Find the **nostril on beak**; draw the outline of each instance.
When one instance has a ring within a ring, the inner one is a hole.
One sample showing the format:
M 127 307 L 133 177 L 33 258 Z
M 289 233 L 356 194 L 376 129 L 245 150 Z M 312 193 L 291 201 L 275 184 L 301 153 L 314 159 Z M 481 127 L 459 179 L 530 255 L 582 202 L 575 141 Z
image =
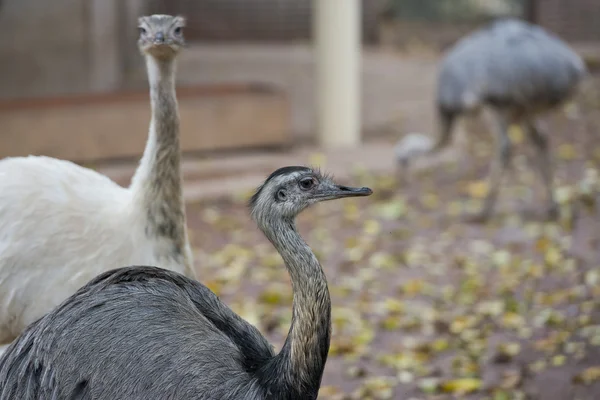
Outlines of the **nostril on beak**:
M 160 43 L 164 42 L 164 34 L 161 32 L 157 32 L 155 36 L 155 41 Z
M 345 186 L 339 186 L 339 190 L 344 191 L 348 191 L 351 189 Z

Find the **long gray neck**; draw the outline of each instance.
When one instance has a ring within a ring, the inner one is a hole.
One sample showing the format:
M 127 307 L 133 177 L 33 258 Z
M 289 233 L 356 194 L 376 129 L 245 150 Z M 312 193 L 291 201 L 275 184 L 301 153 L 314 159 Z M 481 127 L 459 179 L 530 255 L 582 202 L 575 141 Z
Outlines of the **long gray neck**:
M 305 399 L 316 398 L 319 388 L 329 349 L 331 328 L 331 302 L 325 275 L 317 258 L 297 231 L 294 221 L 277 219 L 268 223 L 268 229 L 263 229 L 267 237 L 273 244 L 281 255 L 290 274 L 293 291 L 293 312 L 291 326 L 285 343 L 281 351 L 269 366 L 279 372 L 280 384 L 290 389 L 299 389 Z
M 182 179 L 180 169 L 179 118 L 175 87 L 175 59 L 161 60 L 146 55 L 146 61 L 150 90 L 152 116 L 147 144 L 139 166 L 132 180 L 131 188 L 134 194 L 135 206 L 147 215 L 146 234 L 150 237 L 162 237 L 172 242 L 174 248 L 166 250 L 173 252 L 173 256 L 187 259 L 185 248 L 187 237 L 182 190 Z

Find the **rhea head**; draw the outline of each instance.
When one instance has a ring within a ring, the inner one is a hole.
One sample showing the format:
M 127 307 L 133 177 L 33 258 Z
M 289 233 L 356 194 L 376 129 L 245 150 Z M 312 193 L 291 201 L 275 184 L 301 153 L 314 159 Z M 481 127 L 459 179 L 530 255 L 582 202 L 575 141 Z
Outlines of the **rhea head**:
M 152 56 L 159 59 L 169 59 L 176 56 L 185 44 L 183 33 L 183 29 L 185 26 L 185 18 L 178 16 L 174 16 L 157 14 L 155 15 L 140 17 L 138 21 L 139 36 L 138 47 L 143 54 Z
M 312 204 L 318 202 L 348 197 L 368 196 L 372 194 L 372 190 L 366 187 L 351 187 L 340 185 L 334 182 L 332 178 L 314 169 L 301 166 L 287 166 L 274 171 L 258 189 L 251 199 L 249 205 L 254 219 L 263 229 L 265 223 L 272 222 L 276 219 L 293 220 L 299 213 Z

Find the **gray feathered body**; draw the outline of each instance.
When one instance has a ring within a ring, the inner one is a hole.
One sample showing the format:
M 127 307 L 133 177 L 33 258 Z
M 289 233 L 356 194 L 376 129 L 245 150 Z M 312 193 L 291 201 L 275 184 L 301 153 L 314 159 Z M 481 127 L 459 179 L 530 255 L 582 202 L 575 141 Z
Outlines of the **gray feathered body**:
M 153 267 L 120 268 L 107 272 L 94 279 L 56 309 L 33 324 L 11 345 L 0 361 L 0 398 L 27 400 L 60 399 L 131 400 L 166 399 L 293 399 L 316 398 L 316 393 L 296 393 L 288 384 L 272 348 L 256 328 L 242 319 L 221 302 L 215 294 L 203 285 L 176 273 Z
M 510 124 L 517 124 L 523 128 L 539 155 L 537 161 L 544 183 L 548 204 L 547 213 L 550 218 L 558 217 L 558 208 L 552 188 L 553 175 L 547 135 L 535 120 L 540 114 L 560 106 L 572 96 L 587 73 L 583 60 L 562 40 L 538 26 L 517 19 L 509 18 L 495 21 L 460 40 L 447 54 L 441 63 L 437 83 L 437 116 L 439 123 L 439 136 L 434 145 L 429 146 L 424 138 L 418 139 L 425 146 L 416 148 L 409 146 L 410 142 L 399 142 L 396 157 L 400 164 L 407 165 L 408 159 L 423 154 L 432 154 L 444 148 L 451 143 L 453 127 L 458 118 L 466 114 L 476 114 L 485 107 L 493 133 L 496 138 L 495 154 L 490 167 L 489 190 L 480 213 L 474 217 L 474 221 L 484 221 L 490 216 L 498 195 L 501 179 L 511 159 L 512 147 L 508 134 Z
M 503 19 L 494 22 L 462 39 L 452 48 L 443 61 L 439 71 L 437 101 L 440 111 L 449 114 L 457 114 L 475 109 L 482 105 L 490 105 L 501 108 L 508 108 L 521 113 L 543 111 L 561 103 L 571 95 L 579 82 L 586 73 L 585 65 L 581 58 L 561 39 L 539 27 L 517 19 Z

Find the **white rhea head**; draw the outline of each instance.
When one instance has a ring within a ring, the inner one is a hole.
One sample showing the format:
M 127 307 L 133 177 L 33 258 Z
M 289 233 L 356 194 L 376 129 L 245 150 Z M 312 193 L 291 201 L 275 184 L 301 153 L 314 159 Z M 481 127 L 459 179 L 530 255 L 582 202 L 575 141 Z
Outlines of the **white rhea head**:
M 183 29 L 185 26 L 185 18 L 178 16 L 174 16 L 157 14 L 149 16 L 140 17 L 138 21 L 139 37 L 138 42 L 138 46 L 142 54 L 165 60 L 173 59 L 185 45 L 185 40 L 183 34 Z

